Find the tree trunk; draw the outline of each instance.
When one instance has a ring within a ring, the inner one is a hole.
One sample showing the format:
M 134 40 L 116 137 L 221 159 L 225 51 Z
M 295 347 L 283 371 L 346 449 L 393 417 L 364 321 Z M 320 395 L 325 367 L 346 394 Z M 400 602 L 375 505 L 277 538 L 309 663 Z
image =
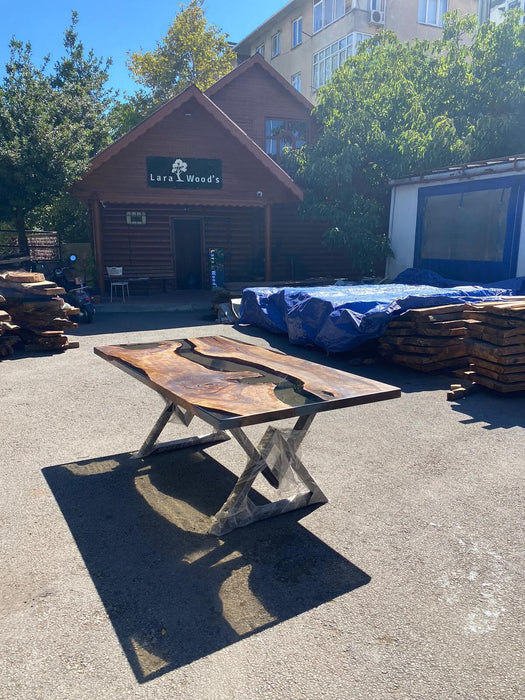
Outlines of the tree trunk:
M 19 251 L 21 256 L 30 256 L 29 244 L 26 233 L 25 226 L 25 213 L 18 207 L 16 211 L 15 223 L 15 227 L 17 232 L 18 238 Z

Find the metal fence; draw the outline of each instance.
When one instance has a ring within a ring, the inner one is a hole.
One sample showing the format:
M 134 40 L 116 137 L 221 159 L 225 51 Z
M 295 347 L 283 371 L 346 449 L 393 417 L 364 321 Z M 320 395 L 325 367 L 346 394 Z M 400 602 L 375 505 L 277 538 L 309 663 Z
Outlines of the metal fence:
M 39 262 L 53 262 L 61 260 L 61 249 L 59 236 L 57 232 L 43 231 L 27 231 L 26 233 L 29 245 L 31 260 Z M 0 259 L 14 256 L 19 253 L 18 238 L 16 231 L 0 229 Z

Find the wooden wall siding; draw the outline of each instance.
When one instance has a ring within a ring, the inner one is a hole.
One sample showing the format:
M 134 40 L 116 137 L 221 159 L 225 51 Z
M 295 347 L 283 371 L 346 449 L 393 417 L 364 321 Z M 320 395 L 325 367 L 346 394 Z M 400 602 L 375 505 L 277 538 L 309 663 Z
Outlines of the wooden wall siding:
M 222 89 L 211 96 L 212 101 L 247 133 L 261 148 L 265 151 L 265 118 L 281 118 L 307 121 L 311 124 L 310 112 L 306 107 L 296 100 L 278 83 L 270 78 L 266 72 L 259 66 L 255 65 L 251 70 L 247 71 Z
M 166 212 L 153 208 L 147 209 L 147 222 L 146 226 L 127 225 L 126 220 L 126 210 L 115 206 L 108 205 L 102 211 L 102 252 L 105 266 L 115 265 L 125 267 L 125 275 L 136 276 L 146 276 L 154 278 L 168 278 L 174 276 L 174 268 L 169 220 Z
M 295 195 L 283 185 L 245 148 L 217 121 L 194 100 L 190 100 L 181 110 L 175 111 L 92 173 L 88 174 L 74 188 L 75 194 L 85 201 L 95 192 L 100 200 L 116 203 L 129 203 L 187 205 L 205 204 L 210 205 L 260 205 L 264 202 L 295 202 Z M 180 190 L 148 187 L 146 175 L 146 156 L 158 156 L 192 158 L 213 158 L 222 160 L 223 188 L 216 190 Z M 257 198 L 257 191 L 263 191 L 263 198 Z M 192 116 L 185 117 L 190 111 Z
M 203 223 L 204 288 L 211 286 L 211 274 L 208 252 L 210 248 L 221 248 L 225 250 L 225 275 L 227 281 L 245 280 L 253 263 L 254 251 L 259 250 L 264 246 L 264 213 L 262 208 L 158 207 L 136 207 L 146 212 L 148 224 L 140 226 L 128 225 L 126 221 L 126 208 L 114 205 L 106 205 L 102 215 L 102 250 L 105 266 L 114 265 L 123 266 L 125 274 L 132 276 L 144 276 L 161 279 L 175 278 L 175 264 L 172 247 L 171 224 L 173 218 L 200 218 Z
M 260 208 L 188 207 L 135 207 L 146 212 L 148 222 L 144 227 L 126 224 L 126 207 L 107 205 L 102 211 L 102 248 L 105 265 L 122 265 L 129 276 L 145 276 L 155 279 L 175 279 L 175 267 L 172 247 L 171 218 L 201 218 L 203 225 L 204 288 L 212 285 L 208 254 L 209 248 L 223 248 L 225 252 L 225 277 L 227 282 L 264 283 L 264 210 Z M 319 277 L 346 277 L 349 273 L 349 261 L 342 250 L 333 250 L 322 244 L 322 235 L 327 226 L 322 222 L 304 221 L 298 216 L 296 205 L 276 206 L 272 207 L 272 277 L 274 281 L 291 281 Z

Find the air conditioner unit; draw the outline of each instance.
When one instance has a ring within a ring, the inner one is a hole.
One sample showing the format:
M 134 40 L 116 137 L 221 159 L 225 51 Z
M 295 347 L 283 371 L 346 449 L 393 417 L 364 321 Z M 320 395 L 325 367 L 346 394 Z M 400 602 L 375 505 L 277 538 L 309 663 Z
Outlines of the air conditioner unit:
M 383 11 L 377 10 L 372 10 L 370 13 L 369 22 L 372 24 L 380 25 L 384 25 L 385 21 L 385 14 Z

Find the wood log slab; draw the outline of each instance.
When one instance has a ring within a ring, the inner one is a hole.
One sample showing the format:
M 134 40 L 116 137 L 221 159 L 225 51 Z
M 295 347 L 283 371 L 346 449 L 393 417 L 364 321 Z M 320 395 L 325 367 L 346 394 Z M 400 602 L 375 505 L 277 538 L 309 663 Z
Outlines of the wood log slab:
M 189 338 L 196 351 L 205 356 L 233 360 L 272 371 L 283 377 L 300 383 L 304 390 L 323 400 L 334 398 L 341 398 L 370 392 L 374 386 L 378 391 L 386 389 L 386 385 L 366 379 L 338 370 L 324 367 L 299 358 L 291 357 L 283 353 L 253 345 L 240 343 L 221 336 L 198 338 Z
M 485 387 L 503 394 L 517 392 L 525 392 L 525 382 L 521 382 L 509 384 L 489 378 L 485 376 L 476 373 L 472 376 L 475 382 Z
M 45 281 L 45 277 L 43 273 L 25 271 L 23 270 L 17 270 L 13 271 L 9 271 L 1 274 L 1 276 L 5 279 L 12 282 L 23 283 L 30 283 L 41 282 Z
M 510 365 L 503 365 L 479 358 L 471 358 L 472 367 L 482 374 L 486 372 L 509 375 L 522 373 L 525 374 L 525 355 L 521 363 Z
M 215 371 L 202 366 L 178 354 L 177 350 L 182 347 L 182 343 L 175 341 L 165 341 L 155 347 L 141 349 L 118 346 L 109 346 L 102 348 L 105 354 L 123 361 L 144 372 L 154 383 L 167 389 L 180 401 L 189 401 L 204 408 L 237 414 L 245 414 L 262 411 L 273 411 L 286 407 L 274 394 L 275 384 L 253 384 L 241 383 L 243 379 L 261 376 L 258 372 L 249 371 L 235 372 Z
M 467 355 L 455 358 L 451 358 L 440 360 L 433 358 L 426 358 L 422 356 L 417 357 L 413 355 L 399 354 L 393 354 L 389 359 L 396 364 L 407 367 L 414 370 L 427 373 L 444 370 L 450 370 L 468 366 L 469 364 L 469 359 Z
M 503 364 L 510 364 L 522 362 L 525 355 L 525 345 L 518 345 L 500 346 L 480 340 L 468 339 L 467 342 L 468 351 L 473 357 L 478 357 Z
M 174 340 L 147 344 L 95 347 L 94 352 L 105 360 L 113 361 L 171 401 L 194 413 L 202 414 L 196 409 L 217 411 L 226 414 L 222 416 L 205 415 L 205 420 L 224 427 L 239 418 L 239 425 L 248 425 L 267 420 L 275 420 L 325 410 L 400 397 L 401 392 L 398 388 L 286 355 L 279 352 L 216 336 L 215 337 Z M 276 387 L 283 388 L 275 379 L 275 374 L 288 380 L 295 389 L 295 394 L 302 399 L 298 405 L 287 403 L 280 392 L 275 392 Z M 246 370 L 211 369 L 203 358 L 212 358 L 247 366 Z

